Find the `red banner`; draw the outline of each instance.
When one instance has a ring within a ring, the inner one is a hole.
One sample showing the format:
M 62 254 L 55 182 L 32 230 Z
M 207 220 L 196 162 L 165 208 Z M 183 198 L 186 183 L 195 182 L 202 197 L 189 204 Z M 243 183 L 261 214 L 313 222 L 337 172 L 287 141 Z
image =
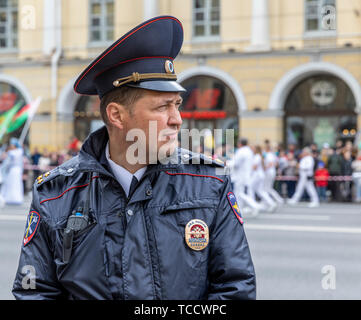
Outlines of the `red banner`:
M 14 93 L 3 93 L 0 97 L 0 113 L 6 112 L 8 110 L 14 106 L 17 98 L 17 95 Z
M 182 118 L 185 119 L 221 119 L 226 118 L 227 114 L 225 111 L 183 111 L 185 112 L 180 112 Z

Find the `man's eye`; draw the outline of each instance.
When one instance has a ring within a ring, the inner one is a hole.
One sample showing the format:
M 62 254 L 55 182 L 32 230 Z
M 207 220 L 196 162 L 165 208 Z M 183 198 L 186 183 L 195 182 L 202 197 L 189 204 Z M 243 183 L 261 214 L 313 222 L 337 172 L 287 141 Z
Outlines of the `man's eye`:
M 183 106 L 182 107 L 182 103 L 177 103 L 176 106 L 178 110 L 181 110 Z

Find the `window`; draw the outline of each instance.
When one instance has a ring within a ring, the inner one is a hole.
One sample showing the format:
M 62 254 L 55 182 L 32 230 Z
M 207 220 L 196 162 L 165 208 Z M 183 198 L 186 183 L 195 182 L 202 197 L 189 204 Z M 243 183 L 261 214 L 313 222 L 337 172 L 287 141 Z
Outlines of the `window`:
M 284 132 L 286 144 L 296 144 L 300 147 L 309 144 L 316 143 L 320 149 L 325 142 L 334 147 L 337 140 L 341 140 L 345 141 L 349 140 L 353 141 L 357 132 L 357 116 L 355 112 L 356 103 L 355 98 L 351 90 L 345 82 L 336 76 L 328 75 L 314 75 L 299 82 L 291 91 L 288 96 L 284 107 L 285 113 L 285 130 Z
M 98 96 L 81 96 L 77 102 L 75 106 L 74 117 L 74 131 L 75 135 L 80 141 L 84 141 L 89 134 L 89 133 L 93 132 L 103 126 L 104 124 L 101 118 L 99 110 L 100 106 L 100 101 Z
M 11 48 L 17 48 L 18 44 L 18 0 L 0 0 L 0 49 Z
M 219 37 L 220 33 L 220 0 L 193 0 L 193 38 L 214 38 Z
M 112 42 L 114 38 L 114 0 L 90 0 L 90 36 L 89 38 L 91 43 L 103 43 Z
M 336 31 L 336 0 L 306 0 L 305 5 L 305 32 L 321 32 Z

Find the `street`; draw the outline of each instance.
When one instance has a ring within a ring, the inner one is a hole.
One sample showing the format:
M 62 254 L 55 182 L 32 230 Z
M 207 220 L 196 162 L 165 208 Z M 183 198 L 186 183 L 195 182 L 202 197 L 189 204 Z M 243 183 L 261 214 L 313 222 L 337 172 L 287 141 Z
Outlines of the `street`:
M 274 213 L 262 213 L 256 218 L 246 216 L 244 224 L 257 276 L 257 299 L 361 299 L 361 205 L 345 203 L 329 204 L 323 204 L 318 208 L 308 208 L 305 202 L 292 207 L 286 205 L 280 208 Z M 27 212 L 31 201 L 27 198 L 25 203 L 21 206 L 7 206 L 0 211 L 0 299 L 13 299 L 11 289 L 17 267 Z

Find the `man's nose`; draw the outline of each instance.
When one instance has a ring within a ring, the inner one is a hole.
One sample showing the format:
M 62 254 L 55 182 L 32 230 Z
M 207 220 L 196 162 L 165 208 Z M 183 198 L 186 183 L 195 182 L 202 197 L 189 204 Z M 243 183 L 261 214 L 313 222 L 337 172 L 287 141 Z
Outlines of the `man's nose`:
M 170 125 L 174 125 L 181 126 L 182 124 L 182 119 L 179 111 L 177 107 L 173 106 L 172 108 L 169 108 L 170 112 L 169 113 L 168 124 Z

